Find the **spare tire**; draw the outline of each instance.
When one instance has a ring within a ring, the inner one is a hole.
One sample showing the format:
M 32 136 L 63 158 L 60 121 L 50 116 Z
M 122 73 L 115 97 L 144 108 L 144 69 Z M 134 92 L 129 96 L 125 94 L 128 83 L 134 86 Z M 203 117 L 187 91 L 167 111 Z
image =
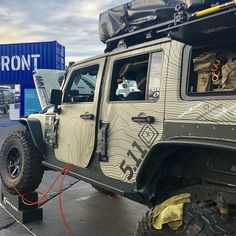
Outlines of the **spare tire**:
M 41 182 L 43 175 L 43 168 L 41 163 L 42 159 L 42 155 L 40 153 L 35 147 L 30 134 L 29 131 L 19 131 L 17 132 L 12 132 L 5 140 L 2 146 L 0 153 L 0 174 L 3 184 L 9 193 L 13 194 L 17 194 L 16 189 L 21 193 L 30 192 L 34 191 L 38 187 Z

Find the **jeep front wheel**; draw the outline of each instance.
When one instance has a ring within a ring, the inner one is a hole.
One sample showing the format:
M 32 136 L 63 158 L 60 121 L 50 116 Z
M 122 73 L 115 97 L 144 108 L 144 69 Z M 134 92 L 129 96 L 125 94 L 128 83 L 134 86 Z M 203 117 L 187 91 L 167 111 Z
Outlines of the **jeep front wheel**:
M 162 230 L 157 230 L 152 226 L 153 216 L 153 209 L 147 212 L 139 223 L 136 229 L 135 236 L 149 236 L 168 235 L 195 236 L 232 235 L 236 235 L 236 225 L 232 218 L 226 215 L 222 215 L 219 210 L 216 206 L 203 206 L 202 204 L 193 203 L 184 205 L 184 212 L 183 225 L 176 231 L 171 230 L 166 224 Z
M 5 140 L 2 146 L 0 153 L 0 173 L 3 184 L 9 193 L 13 194 L 17 194 L 16 189 L 22 193 L 34 191 L 38 187 L 41 182 L 43 174 L 43 170 L 41 162 L 42 161 L 42 157 L 38 150 L 34 146 L 30 133 L 27 131 L 12 132 Z

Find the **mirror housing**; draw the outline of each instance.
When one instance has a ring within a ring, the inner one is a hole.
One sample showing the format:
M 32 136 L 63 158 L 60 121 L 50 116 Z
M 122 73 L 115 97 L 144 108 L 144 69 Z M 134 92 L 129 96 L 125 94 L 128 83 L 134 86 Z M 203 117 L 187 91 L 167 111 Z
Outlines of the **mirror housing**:
M 62 91 L 57 89 L 52 89 L 51 92 L 50 103 L 53 105 L 58 106 L 62 104 Z

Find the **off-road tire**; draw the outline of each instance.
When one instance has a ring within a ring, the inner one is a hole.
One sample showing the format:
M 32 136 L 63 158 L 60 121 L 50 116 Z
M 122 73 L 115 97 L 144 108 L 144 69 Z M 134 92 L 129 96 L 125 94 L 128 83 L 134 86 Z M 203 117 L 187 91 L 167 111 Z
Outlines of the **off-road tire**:
M 97 190 L 97 191 L 106 195 L 116 196 L 115 195 L 115 194 L 107 190 L 97 186 L 93 186 L 93 188 Z
M 202 204 L 192 203 L 184 205 L 184 215 L 183 224 L 179 230 L 175 231 L 171 230 L 169 226 L 165 225 L 162 230 L 157 230 L 152 226 L 153 214 L 153 209 L 147 212 L 142 219 L 138 224 L 136 229 L 135 236 L 147 236 L 168 235 L 180 235 L 185 236 L 183 235 L 192 236 L 219 236 L 217 235 L 223 236 L 227 235 L 228 236 L 236 236 L 236 222 L 231 218 L 225 215 L 220 214 L 219 209 L 215 206 L 200 206 Z
M 0 173 L 3 184 L 9 193 L 13 194 L 17 194 L 15 189 L 22 193 L 34 191 L 38 187 L 41 182 L 43 175 L 43 170 L 41 160 L 42 162 L 42 156 L 38 150 L 37 150 L 34 145 L 29 131 L 24 131 L 12 132 L 5 140 L 2 146 L 0 153 Z M 19 167 L 17 170 L 18 175 L 13 177 L 9 166 L 9 158 L 13 158 L 10 156 L 19 156 L 20 161 L 19 162 Z

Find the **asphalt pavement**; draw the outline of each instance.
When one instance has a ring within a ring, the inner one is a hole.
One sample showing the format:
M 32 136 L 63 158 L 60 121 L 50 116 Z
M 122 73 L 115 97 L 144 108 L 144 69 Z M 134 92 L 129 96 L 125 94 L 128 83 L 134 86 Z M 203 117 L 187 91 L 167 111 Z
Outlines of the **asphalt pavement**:
M 65 179 L 65 183 L 63 188 L 62 201 L 64 214 L 73 232 L 74 236 L 132 236 L 135 230 L 136 224 L 143 214 L 147 211 L 147 207 L 118 196 L 113 197 L 111 196 L 105 195 L 97 191 L 90 185 L 82 181 L 78 181 L 77 179 L 67 176 Z M 42 206 L 43 208 L 43 221 L 22 225 L 15 220 L 0 206 L 0 236 L 8 236 L 35 235 L 42 236 L 46 235 L 59 236 L 65 236 L 69 235 L 63 222 L 60 213 L 58 205 L 58 183 L 50 193 L 48 202 Z M 11 131 L 20 130 L 23 128 L 18 122 L 9 121 L 7 116 L 0 114 L 0 147 L 4 139 Z M 44 175 L 42 183 L 39 187 L 38 191 L 42 192 L 46 192 L 50 184 L 58 173 L 54 171 L 47 171 Z

